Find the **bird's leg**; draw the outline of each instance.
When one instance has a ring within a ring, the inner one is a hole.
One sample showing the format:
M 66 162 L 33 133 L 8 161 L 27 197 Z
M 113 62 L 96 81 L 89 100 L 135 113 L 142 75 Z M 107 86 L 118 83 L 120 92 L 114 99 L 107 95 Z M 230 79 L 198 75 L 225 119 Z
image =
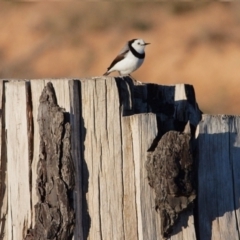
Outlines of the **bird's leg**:
M 134 81 L 140 84 L 141 84 L 143 83 L 139 81 L 134 78 L 129 74 L 128 76 Z

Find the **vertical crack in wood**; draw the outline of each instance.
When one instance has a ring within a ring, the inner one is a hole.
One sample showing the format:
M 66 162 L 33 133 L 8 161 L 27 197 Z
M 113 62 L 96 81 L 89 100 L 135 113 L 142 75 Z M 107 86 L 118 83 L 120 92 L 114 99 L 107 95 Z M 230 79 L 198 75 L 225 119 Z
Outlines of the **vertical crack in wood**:
M 159 210 L 161 219 L 161 233 L 164 238 L 168 238 L 172 232 L 180 213 L 188 208 L 196 197 L 194 170 L 194 163 L 192 151 L 191 137 L 191 133 L 180 133 L 176 131 L 169 131 L 162 137 L 154 151 L 148 153 L 148 158 L 146 163 L 146 167 L 148 175 L 149 185 L 154 188 L 156 194 L 155 203 L 155 209 Z
M 26 86 L 25 84 L 26 90 L 26 107 L 27 105 L 26 114 L 27 124 L 28 144 L 28 148 L 29 166 L 29 190 L 31 198 L 30 199 L 30 205 L 33 212 L 32 203 L 32 167 L 31 167 L 33 159 L 33 150 L 34 152 L 33 146 L 34 148 L 33 139 L 34 129 L 33 126 L 33 121 L 32 104 L 32 100 L 31 87 L 30 82 L 26 82 Z M 32 216 L 34 215 L 32 214 L 31 214 Z M 32 226 L 29 227 L 32 228 Z
M 199 229 L 199 213 L 198 209 L 199 201 L 198 199 L 199 185 L 198 181 L 199 177 L 199 170 L 198 172 L 199 166 L 199 148 L 197 147 L 199 143 L 199 139 L 198 136 L 195 135 L 195 140 L 192 140 L 193 157 L 194 161 L 194 172 L 195 178 L 194 176 L 195 181 L 195 185 L 196 197 L 194 201 L 193 211 L 194 227 L 196 238 L 198 240 L 200 240 Z M 199 125 L 198 125 L 196 129 L 196 131 L 198 131 Z
M 137 181 L 135 177 L 134 180 L 134 190 L 135 190 L 134 194 L 135 200 L 135 204 L 136 208 L 135 209 L 136 221 L 138 224 L 139 220 L 138 212 L 137 205 L 138 205 L 137 202 L 137 185 L 136 181 Z M 134 176 L 136 176 L 136 164 L 134 160 L 134 150 L 133 153 L 133 168 Z M 131 132 L 132 144 L 132 149 L 134 149 L 134 146 L 132 133 Z M 140 235 L 138 226 L 137 229 L 137 239 L 139 239 L 139 235 Z
M 121 170 L 122 176 L 121 174 L 122 178 L 121 180 L 122 184 L 122 193 L 123 191 L 122 198 L 122 219 L 124 219 L 124 201 L 125 193 L 124 184 L 125 180 L 124 182 L 123 170 L 124 166 L 123 165 L 123 136 L 122 120 L 121 105 L 119 105 L 119 115 L 120 131 L 120 138 L 121 154 Z M 125 221 L 123 221 L 123 232 L 124 230 L 123 235 L 125 240 L 125 234 L 126 236 L 125 229 Z M 120 101 L 119 102 L 120 104 Z
M 102 233 L 102 222 L 101 215 L 102 217 L 101 210 L 101 196 L 100 192 L 101 194 L 100 181 L 100 177 L 99 174 L 97 180 L 98 178 L 98 208 L 100 213 L 99 216 L 99 231 L 100 235 L 99 236 L 101 240 L 103 240 Z
M 3 80 L 0 82 L 1 86 L 1 93 L 0 98 L 1 96 L 0 117 L 0 121 L 1 121 L 0 125 L 1 137 L 0 135 L 1 141 L 1 150 L 0 169 L 0 240 L 6 239 L 6 231 L 5 233 L 6 228 L 7 204 L 7 177 L 6 173 L 7 169 L 7 157 L 6 142 L 5 121 L 5 85 Z
M 52 83 L 47 83 L 40 97 L 40 103 L 38 111 L 38 118 L 40 139 L 39 160 L 37 168 L 37 192 L 39 200 L 35 206 L 35 224 L 34 229 L 29 229 L 28 234 L 25 239 L 44 240 L 48 239 L 65 240 L 72 239 L 75 219 L 72 203 L 70 199 L 74 185 L 74 168 L 71 155 L 70 128 L 70 124 L 67 120 L 66 114 L 63 109 L 58 106 L 54 89 Z
M 82 110 L 83 112 L 82 100 L 84 92 L 83 93 L 82 86 L 83 88 L 81 81 L 77 80 L 69 80 L 70 104 L 70 119 L 72 127 L 71 135 L 72 143 L 72 156 L 74 161 L 75 169 L 75 179 L 76 184 L 74 194 L 74 208 L 76 216 L 75 222 L 77 227 L 75 228 L 74 235 L 74 239 L 88 239 L 91 223 L 91 219 L 89 213 L 87 198 L 88 189 L 89 181 L 89 172 L 84 155 L 85 147 L 86 129 L 84 123 L 83 115 Z
M 236 221 L 236 226 L 238 235 L 238 239 L 240 239 L 240 234 L 239 230 L 238 217 L 237 212 L 236 212 L 238 208 L 238 203 L 236 203 L 236 196 L 235 192 L 237 187 L 235 183 L 235 175 L 236 177 L 235 170 L 236 170 L 233 165 L 234 165 L 233 160 L 232 151 L 229 151 L 229 157 L 231 169 L 231 174 L 233 186 L 233 197 L 234 213 Z M 232 128 L 233 127 L 235 118 L 230 116 L 226 119 L 228 120 L 229 131 L 228 135 L 229 139 L 228 141 L 229 145 L 229 149 L 233 148 L 232 147 L 231 145 L 233 144 L 231 140 Z

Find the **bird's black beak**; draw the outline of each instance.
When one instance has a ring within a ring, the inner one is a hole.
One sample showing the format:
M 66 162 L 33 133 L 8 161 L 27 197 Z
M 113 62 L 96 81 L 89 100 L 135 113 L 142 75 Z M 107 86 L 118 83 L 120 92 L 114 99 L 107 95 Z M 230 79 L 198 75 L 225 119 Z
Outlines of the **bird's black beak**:
M 143 45 L 149 45 L 151 43 L 146 43 Z

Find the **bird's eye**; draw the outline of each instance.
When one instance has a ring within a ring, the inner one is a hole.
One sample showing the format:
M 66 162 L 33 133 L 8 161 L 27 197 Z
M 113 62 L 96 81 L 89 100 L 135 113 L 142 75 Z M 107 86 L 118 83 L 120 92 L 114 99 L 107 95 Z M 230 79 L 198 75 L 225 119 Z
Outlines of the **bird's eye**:
M 139 41 L 138 44 L 139 45 L 140 45 Z

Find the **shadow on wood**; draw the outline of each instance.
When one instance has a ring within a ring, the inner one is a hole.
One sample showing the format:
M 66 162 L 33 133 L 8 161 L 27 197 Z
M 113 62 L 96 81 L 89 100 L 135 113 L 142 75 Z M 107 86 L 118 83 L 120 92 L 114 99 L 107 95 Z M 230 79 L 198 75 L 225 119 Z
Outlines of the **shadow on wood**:
M 55 91 L 59 106 L 65 109 L 64 118 L 71 123 L 71 152 L 75 169 L 75 186 L 72 197 L 75 214 L 75 220 L 74 239 L 137 239 L 144 240 L 161 239 L 161 221 L 160 216 L 155 210 L 155 194 L 148 184 L 145 164 L 148 153 L 153 151 L 164 134 L 172 130 L 181 132 L 188 121 L 190 121 L 192 137 L 199 132 L 199 141 L 195 146 L 198 152 L 198 192 L 197 211 L 194 219 L 192 210 L 187 211 L 182 215 L 173 231 L 172 240 L 197 240 L 195 230 L 198 230 L 198 239 L 219 239 L 221 234 L 222 239 L 239 239 L 239 195 L 238 187 L 240 182 L 238 158 L 239 154 L 239 136 L 240 122 L 238 117 L 215 117 L 207 115 L 195 129 L 201 118 L 201 113 L 196 103 L 192 86 L 180 84 L 175 86 L 160 86 L 153 84 L 134 85 L 130 78 L 97 77 L 77 80 L 71 79 L 60 79 L 16 80 L 2 81 L 0 86 L 2 115 L 1 122 L 1 160 L 0 164 L 1 168 L 0 185 L 1 195 L 0 226 L 1 236 L 10 239 L 17 239 L 26 236 L 27 230 L 32 228 L 36 224 L 35 220 L 36 214 L 33 207 L 39 201 L 36 193 L 37 169 L 39 155 L 42 151 L 40 145 L 39 126 L 37 120 L 39 104 L 39 98 L 48 82 L 52 83 Z M 31 115 L 33 137 L 29 137 L 31 130 Z M 28 97 L 31 96 L 31 106 Z M 28 95 L 30 89 L 32 94 Z
M 212 115 L 204 115 L 203 121 L 200 126 L 198 139 L 199 143 L 198 158 L 198 220 L 199 239 L 204 239 L 208 240 L 213 239 L 239 239 L 240 237 L 239 229 L 240 223 L 240 201 L 239 203 L 240 193 L 239 187 L 240 183 L 240 176 L 239 171 L 240 167 L 240 163 L 239 159 L 240 155 L 240 116 Z
M 72 80 L 69 84 L 70 98 L 70 120 L 72 128 L 72 137 L 71 141 L 72 145 L 72 151 L 76 172 L 76 180 L 77 184 L 76 189 L 76 193 L 77 197 L 74 198 L 74 202 L 75 214 L 78 216 L 76 220 L 76 226 L 82 226 L 82 231 L 75 231 L 75 238 L 83 239 L 87 239 L 91 225 L 91 220 L 88 209 L 87 197 L 89 182 L 89 173 L 85 158 L 84 157 L 85 148 L 85 144 L 84 144 L 87 132 L 87 129 L 85 128 L 84 119 L 82 115 L 82 109 L 83 107 L 81 95 L 82 88 L 81 85 L 81 81 L 76 80 Z
M 174 86 L 163 86 L 155 84 L 134 85 L 132 79 L 128 78 L 116 78 L 116 80 L 118 87 L 123 116 L 128 116 L 136 114 L 151 113 L 157 114 L 156 116 L 158 127 L 158 133 L 149 151 L 153 151 L 161 138 L 166 132 L 173 130 L 183 132 L 184 128 L 188 121 L 190 122 L 192 136 L 194 136 L 196 128 L 201 119 L 201 112 L 198 107 L 195 97 L 195 93 L 192 85 L 182 84 Z

